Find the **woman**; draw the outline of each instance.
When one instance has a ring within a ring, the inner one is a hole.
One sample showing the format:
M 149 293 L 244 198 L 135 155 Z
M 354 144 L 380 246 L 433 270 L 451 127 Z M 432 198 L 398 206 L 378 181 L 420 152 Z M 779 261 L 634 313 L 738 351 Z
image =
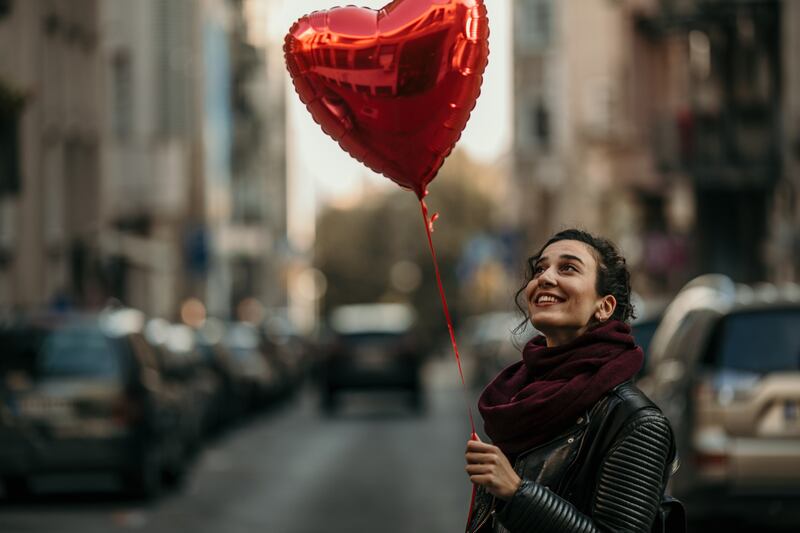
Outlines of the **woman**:
M 478 403 L 492 445 L 471 439 L 466 446 L 466 471 L 479 491 L 468 527 L 468 532 L 548 532 L 651 531 L 675 455 L 672 430 L 663 414 L 630 382 L 642 365 L 643 355 L 630 333 L 629 320 L 634 316 L 630 300 L 630 276 L 623 257 L 609 241 L 572 228 L 555 234 L 529 262 L 529 282 L 517 293 L 517 303 L 541 334 L 524 347 L 522 360 L 503 370 L 485 389 Z

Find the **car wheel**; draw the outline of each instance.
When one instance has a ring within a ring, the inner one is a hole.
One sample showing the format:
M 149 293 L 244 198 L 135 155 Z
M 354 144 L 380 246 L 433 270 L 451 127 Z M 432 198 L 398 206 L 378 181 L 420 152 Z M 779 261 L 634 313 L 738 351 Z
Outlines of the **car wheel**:
M 147 500 L 155 499 L 160 493 L 162 486 L 162 470 L 159 455 L 155 449 L 149 448 L 144 454 L 138 469 L 123 473 L 123 483 L 126 490 L 130 492 L 133 496 Z
M 337 400 L 336 396 L 335 391 L 329 389 L 323 391 L 321 397 L 321 408 L 323 412 L 327 415 L 331 415 L 335 412 L 337 405 Z
M 166 486 L 171 489 L 181 488 L 186 478 L 187 470 L 187 465 L 185 460 L 179 460 L 165 469 L 163 479 Z
M 26 478 L 21 476 L 12 476 L 4 478 L 3 482 L 7 499 L 17 500 L 22 499 L 30 495 L 30 487 Z

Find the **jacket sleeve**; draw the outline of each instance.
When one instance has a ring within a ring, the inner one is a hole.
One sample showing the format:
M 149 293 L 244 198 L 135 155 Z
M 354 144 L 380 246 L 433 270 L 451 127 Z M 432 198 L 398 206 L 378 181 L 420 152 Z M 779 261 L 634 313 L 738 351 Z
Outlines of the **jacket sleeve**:
M 543 532 L 563 533 L 649 532 L 661 499 L 665 483 L 665 473 L 672 440 L 671 429 L 662 415 L 650 415 L 636 420 L 633 428 L 622 431 L 623 437 L 615 442 L 603 460 L 591 503 L 591 516 L 581 513 L 573 504 L 557 495 L 546 487 L 527 479 L 523 480 L 518 490 L 497 516 L 502 526 L 512 533 Z

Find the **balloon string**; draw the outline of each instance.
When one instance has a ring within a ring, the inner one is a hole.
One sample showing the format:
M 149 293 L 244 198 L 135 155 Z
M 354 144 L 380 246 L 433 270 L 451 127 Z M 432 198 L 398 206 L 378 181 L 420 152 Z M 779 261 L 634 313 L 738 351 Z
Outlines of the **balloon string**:
M 427 207 L 424 200 L 420 199 L 420 203 L 427 237 L 434 266 L 436 279 L 444 313 L 447 322 L 448 330 L 460 377 L 465 405 L 467 409 L 471 430 L 470 440 L 477 440 L 478 438 L 476 433 L 472 411 L 470 406 L 460 358 L 448 305 L 442 283 L 438 263 L 432 238 L 433 224 L 438 217 L 438 212 L 429 218 Z M 472 518 L 477 489 L 477 485 L 473 484 L 469 508 L 465 530 L 469 527 L 469 523 Z
M 446 319 L 451 342 L 457 364 L 463 391 L 464 399 L 469 418 L 472 435 L 475 435 L 475 426 L 471 408 L 469 402 L 463 372 L 461 361 L 457 345 L 450 313 L 442 283 L 437 259 L 432 239 L 433 222 L 438 218 L 438 213 L 429 219 L 427 207 L 423 199 L 419 201 L 422 209 L 422 215 L 424 219 L 426 232 L 434 266 L 436 279 L 444 313 Z

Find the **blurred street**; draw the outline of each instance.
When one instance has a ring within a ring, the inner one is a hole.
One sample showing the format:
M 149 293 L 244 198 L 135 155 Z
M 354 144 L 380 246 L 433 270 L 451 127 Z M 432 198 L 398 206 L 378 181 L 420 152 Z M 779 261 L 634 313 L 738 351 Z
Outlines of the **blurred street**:
M 125 497 L 104 479 L 38 482 L 36 495 L 17 502 L 0 504 L 0 529 L 3 533 L 64 531 L 101 532 L 116 530 L 219 532 L 327 532 L 381 531 L 386 533 L 416 531 L 460 531 L 466 518 L 471 489 L 463 472 L 462 449 L 470 431 L 455 367 L 450 359 L 435 360 L 425 373 L 428 388 L 426 413 L 418 416 L 407 409 L 401 398 L 391 393 L 354 394 L 343 399 L 341 410 L 332 418 L 321 415 L 315 390 L 310 387 L 294 402 L 264 415 L 208 447 L 202 454 L 184 486 L 150 505 Z
M 692 531 L 769 531 L 776 523 L 800 532 L 800 100 L 800 0 L 374 0 L 360 10 L 317 0 L 0 0 L 0 533 L 33 532 L 446 532 L 463 530 L 471 493 L 462 455 L 470 428 L 448 332 L 456 331 L 475 423 L 482 430 L 476 401 L 480 391 L 536 333 L 523 289 L 534 277 L 536 253 L 555 231 L 578 227 L 615 242 L 630 273 L 633 336 L 645 357 L 635 383 L 669 418 L 681 466 L 669 480 L 668 492 L 686 504 Z M 484 73 L 472 61 L 485 55 L 485 31 L 462 17 L 483 21 L 485 6 L 491 25 L 491 59 Z M 438 170 L 425 163 L 399 181 L 391 172 L 431 151 Z M 321 28 L 307 47 L 288 45 L 297 28 Z M 420 221 L 420 198 L 396 184 L 421 183 L 431 184 Z M 336 29 L 369 20 L 382 25 L 350 34 Z M 552 294 L 545 304 L 564 304 L 569 294 Z M 447 295 L 447 331 L 439 291 Z M 324 90 L 307 99 L 302 85 Z M 608 265 L 597 265 L 597 290 Z
M 461 451 L 469 428 L 454 362 L 448 358 L 432 359 L 425 370 L 427 408 L 421 416 L 407 410 L 401 393 L 381 392 L 348 395 L 336 416 L 328 417 L 321 413 L 315 388 L 309 386 L 296 401 L 264 415 L 207 447 L 184 485 L 150 504 L 126 497 L 110 479 L 77 477 L 37 481 L 37 494 L 17 502 L 0 501 L 0 531 L 11 533 L 34 531 L 38 533 L 78 531 L 85 533 L 120 531 L 174 532 L 178 531 L 248 533 L 254 531 L 293 533 L 382 531 L 388 533 L 415 531 L 460 532 L 468 509 L 470 489 L 463 472 Z M 754 523 L 690 523 L 690 531 L 754 531 Z M 758 524 L 757 531 L 794 532 L 796 527 L 770 528 Z M 469 392 L 474 405 L 478 391 Z

